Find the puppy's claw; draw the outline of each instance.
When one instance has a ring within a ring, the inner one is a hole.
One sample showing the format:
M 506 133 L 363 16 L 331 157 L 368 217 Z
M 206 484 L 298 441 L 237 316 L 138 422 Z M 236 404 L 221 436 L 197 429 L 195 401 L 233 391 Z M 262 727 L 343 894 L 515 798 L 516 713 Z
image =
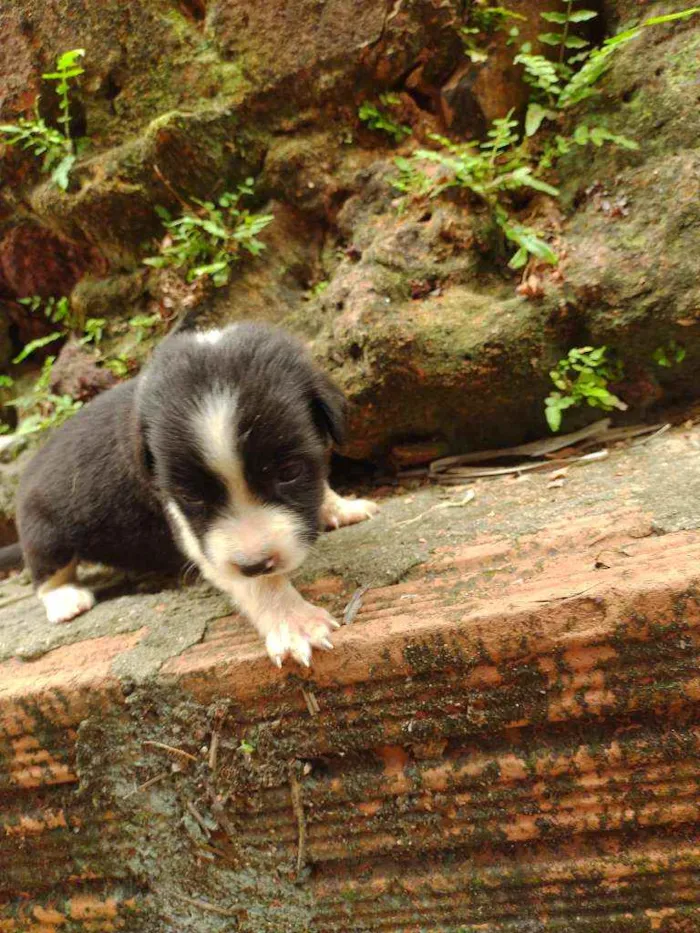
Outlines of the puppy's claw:
M 311 653 L 311 648 L 309 642 L 297 636 L 294 640 L 294 643 L 291 648 L 292 657 L 299 663 L 306 667 L 310 667 Z
M 328 623 L 331 627 L 332 629 L 336 630 L 340 628 L 341 627 L 341 623 L 337 621 L 337 620 L 331 617 L 329 623 Z
M 281 620 L 276 618 L 267 626 L 266 645 L 267 651 L 273 663 L 279 668 L 284 658 L 290 656 L 297 662 L 305 667 L 310 667 L 313 647 L 323 648 L 327 650 L 334 648 L 328 636 L 334 628 L 338 628 L 338 624 L 327 612 L 304 601 L 299 597 L 297 603 L 287 611 Z

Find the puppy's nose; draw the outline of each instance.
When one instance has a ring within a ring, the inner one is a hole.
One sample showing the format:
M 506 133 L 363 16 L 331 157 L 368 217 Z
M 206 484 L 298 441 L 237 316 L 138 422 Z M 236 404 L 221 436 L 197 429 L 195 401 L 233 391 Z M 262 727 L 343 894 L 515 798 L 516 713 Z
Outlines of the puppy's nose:
M 267 557 L 257 562 L 251 563 L 238 561 L 234 564 L 240 572 L 245 576 L 252 577 L 271 573 L 276 568 L 276 561 L 274 557 Z

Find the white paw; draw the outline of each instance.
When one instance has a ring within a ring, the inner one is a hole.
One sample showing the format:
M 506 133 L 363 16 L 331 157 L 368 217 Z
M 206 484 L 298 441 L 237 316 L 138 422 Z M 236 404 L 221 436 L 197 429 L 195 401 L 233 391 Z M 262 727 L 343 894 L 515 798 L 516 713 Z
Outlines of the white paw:
M 266 647 L 271 660 L 280 668 L 284 659 L 288 655 L 304 666 L 310 666 L 312 648 L 332 649 L 333 645 L 329 637 L 335 629 L 339 628 L 339 624 L 328 612 L 301 599 L 300 604 L 292 610 L 285 613 L 284 618 L 270 626 L 266 638 Z
M 334 495 L 332 499 L 327 500 L 323 505 L 321 511 L 321 522 L 327 530 L 339 528 L 343 526 L 354 524 L 373 518 L 380 510 L 379 506 L 370 500 L 360 499 L 348 499 Z
M 83 613 L 89 611 L 95 604 L 95 597 L 90 590 L 70 584 L 65 584 L 39 596 L 47 613 L 48 621 L 52 623 L 60 623 L 68 621 Z

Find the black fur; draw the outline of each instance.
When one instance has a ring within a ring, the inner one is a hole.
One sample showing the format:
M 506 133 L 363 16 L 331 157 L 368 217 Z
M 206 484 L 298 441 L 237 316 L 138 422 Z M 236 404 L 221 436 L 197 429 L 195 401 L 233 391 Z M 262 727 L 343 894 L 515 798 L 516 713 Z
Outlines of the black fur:
M 0 572 L 23 568 L 24 562 L 21 546 L 17 543 L 0 548 Z
M 140 376 L 99 396 L 56 431 L 33 459 L 21 479 L 18 502 L 18 524 L 25 560 L 37 585 L 74 559 L 96 561 L 127 569 L 176 572 L 185 563 L 163 511 L 164 501 L 175 499 L 199 537 L 225 498 L 222 483 L 206 467 L 193 440 L 191 426 L 192 406 L 215 386 L 233 387 L 238 390 L 237 417 L 239 440 L 246 482 L 262 501 L 284 503 L 302 517 L 308 541 L 316 539 L 325 472 L 325 454 L 330 441 L 341 439 L 345 403 L 339 390 L 313 366 L 300 343 L 282 331 L 259 324 L 240 324 L 224 332 L 218 343 L 201 343 L 188 331 L 168 336 Z

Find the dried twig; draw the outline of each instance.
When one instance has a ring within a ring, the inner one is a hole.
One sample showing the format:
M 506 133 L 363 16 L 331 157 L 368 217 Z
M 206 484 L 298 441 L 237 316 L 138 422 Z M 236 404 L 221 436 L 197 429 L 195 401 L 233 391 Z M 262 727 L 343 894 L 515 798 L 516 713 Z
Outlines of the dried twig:
M 191 898 L 171 890 L 170 894 L 179 900 L 192 906 L 200 908 L 200 909 L 228 917 L 238 917 L 246 913 L 245 908 L 223 908 L 200 899 Z
M 159 179 L 181 205 L 187 209 L 191 209 L 191 205 L 177 192 L 165 177 L 156 163 L 154 163 L 153 168 L 155 173 Z
M 220 732 L 216 728 L 212 733 L 209 751 L 208 762 L 209 769 L 214 773 L 216 770 L 218 755 L 218 751 L 220 739 Z
M 169 776 L 171 772 L 166 771 L 158 774 L 149 780 L 133 789 L 124 796 L 128 798 L 136 794 L 145 790 Z
M 149 740 L 144 740 L 143 745 L 164 751 L 172 757 L 179 759 L 180 761 L 193 762 L 197 762 L 198 759 L 193 755 L 179 748 L 168 745 L 160 742 Z
M 357 615 L 361 606 L 364 595 L 370 589 L 369 585 L 365 585 L 355 590 L 344 610 L 343 617 L 344 624 L 351 624 Z
M 207 839 L 211 836 L 211 830 L 195 806 L 191 801 L 187 801 L 186 805 L 188 810 L 204 833 Z
M 319 714 L 320 710 L 320 707 L 314 693 L 305 689 L 302 686 L 301 690 L 309 712 L 311 716 L 315 716 Z
M 396 523 L 396 527 L 406 526 L 417 522 L 433 511 L 443 509 L 461 507 L 470 503 L 475 497 L 475 490 L 469 489 L 463 498 L 457 501 L 453 501 L 445 502 L 434 505 L 429 509 L 410 519 Z
M 303 806 L 302 789 L 294 771 L 294 763 L 289 768 L 290 791 L 293 810 L 297 821 L 298 831 L 298 847 L 296 871 L 298 880 L 300 876 L 305 863 L 306 847 L 306 827 Z
M 226 833 L 231 843 L 236 845 L 237 835 L 235 828 L 228 818 L 221 802 L 218 798 L 213 788 L 209 787 L 210 808 L 216 819 L 219 825 Z
M 521 456 L 531 457 L 543 456 L 573 445 L 583 440 L 598 435 L 604 435 L 607 441 L 607 431 L 610 424 L 610 419 L 603 419 L 576 432 L 568 434 L 507 448 L 473 452 L 468 454 L 442 458 L 432 462 L 429 467 L 431 475 L 444 472 L 452 467 L 510 457 Z
M 599 586 L 598 581 L 590 586 L 579 591 L 562 596 L 556 596 L 535 600 L 535 602 L 542 603 L 546 603 L 556 601 L 566 601 L 574 599 L 595 589 Z
M 604 449 L 580 456 L 557 460 L 544 460 L 531 463 L 520 463 L 512 466 L 484 468 L 476 467 L 462 467 L 452 468 L 436 477 L 440 484 L 462 483 L 467 479 L 472 479 L 480 477 L 489 477 L 513 474 L 518 474 L 531 471 L 551 468 L 559 464 L 571 464 L 589 462 L 605 459 L 609 454 L 608 449 Z
M 660 437 L 668 431 L 671 427 L 671 423 L 666 423 L 659 428 L 648 436 L 642 440 L 637 442 L 634 446 L 642 446 L 647 444 L 656 438 Z

